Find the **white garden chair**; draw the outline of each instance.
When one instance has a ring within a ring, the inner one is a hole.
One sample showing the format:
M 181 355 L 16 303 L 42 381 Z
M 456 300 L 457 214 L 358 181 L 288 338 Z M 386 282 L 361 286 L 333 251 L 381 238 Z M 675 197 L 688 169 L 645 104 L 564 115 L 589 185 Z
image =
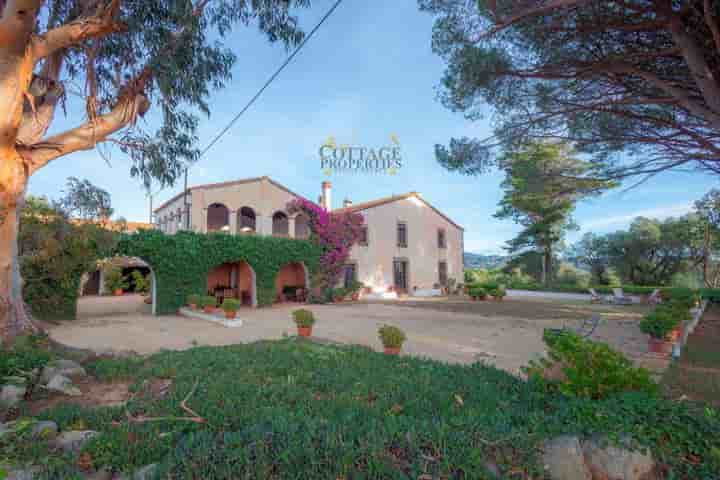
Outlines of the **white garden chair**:
M 613 295 L 610 300 L 615 304 L 624 305 L 632 304 L 633 302 L 631 297 L 625 296 L 622 288 L 613 288 Z
M 588 290 L 591 295 L 591 303 L 599 303 L 603 302 L 603 298 L 596 292 L 594 288 L 589 288 Z

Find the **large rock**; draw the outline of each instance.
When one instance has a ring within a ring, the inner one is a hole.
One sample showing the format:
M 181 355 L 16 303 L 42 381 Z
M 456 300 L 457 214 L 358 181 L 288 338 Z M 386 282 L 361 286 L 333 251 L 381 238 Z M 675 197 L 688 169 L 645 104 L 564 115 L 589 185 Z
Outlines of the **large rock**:
M 631 439 L 625 438 L 621 439 L 619 446 L 608 443 L 607 439 L 595 437 L 583 442 L 583 448 L 587 465 L 595 478 L 605 480 L 641 480 L 649 477 L 655 466 L 655 462 L 649 453 L 633 450 L 629 447 Z
M 593 480 L 590 471 L 585 463 L 582 447 L 577 436 L 564 435 L 546 442 L 542 448 L 543 452 L 542 461 L 545 469 L 553 480 Z
M 72 360 L 60 359 L 50 363 L 44 367 L 41 376 L 41 382 L 45 384 L 49 383 L 53 377 L 59 374 L 65 376 L 87 375 L 85 369 L 78 363 Z
M 69 378 L 61 374 L 55 374 L 47 383 L 46 388 L 51 391 L 56 392 L 62 393 L 66 395 L 74 396 L 78 396 L 83 395 L 79 388 L 76 387 Z
M 12 407 L 16 405 L 21 401 L 24 396 L 26 392 L 26 388 L 24 387 L 12 385 L 4 385 L 0 391 L 0 406 L 7 407 Z
M 36 438 L 47 438 L 55 435 L 58 431 L 58 427 L 56 423 L 52 421 L 40 421 L 33 425 L 31 432 L 31 435 Z
M 52 443 L 55 447 L 63 450 L 69 453 L 78 453 L 88 441 L 99 434 L 98 432 L 89 430 L 83 431 L 70 431 L 64 432 L 57 436 Z

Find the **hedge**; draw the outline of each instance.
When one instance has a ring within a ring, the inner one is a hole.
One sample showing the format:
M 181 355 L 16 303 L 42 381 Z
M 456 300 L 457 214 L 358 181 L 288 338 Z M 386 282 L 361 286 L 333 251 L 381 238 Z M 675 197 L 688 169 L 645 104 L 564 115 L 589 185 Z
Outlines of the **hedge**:
M 275 279 L 281 268 L 288 263 L 300 262 L 305 265 L 311 278 L 317 273 L 322 249 L 312 241 L 296 239 L 249 235 L 230 235 L 223 233 L 202 234 L 191 232 L 180 232 L 173 235 L 166 235 L 156 230 L 144 230 L 136 233 L 123 235 L 116 249 L 116 255 L 139 257 L 149 264 L 155 274 L 156 314 L 173 314 L 184 304 L 187 297 L 192 294 L 205 295 L 207 291 L 207 276 L 212 269 L 224 263 L 247 262 L 255 272 L 258 306 L 271 305 L 276 296 Z

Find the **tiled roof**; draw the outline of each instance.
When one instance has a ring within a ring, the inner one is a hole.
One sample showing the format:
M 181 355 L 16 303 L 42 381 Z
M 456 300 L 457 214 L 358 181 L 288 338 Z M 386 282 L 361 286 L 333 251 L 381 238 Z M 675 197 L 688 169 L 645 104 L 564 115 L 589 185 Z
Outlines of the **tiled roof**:
M 281 184 L 264 175 L 263 177 L 255 177 L 225 182 L 197 185 L 188 188 L 188 192 L 195 190 L 211 189 L 258 182 L 264 180 L 294 196 L 300 198 L 305 198 L 302 196 L 297 194 Z M 184 195 L 184 190 L 168 200 L 153 210 L 156 213 L 180 198 Z
M 351 205 L 351 206 L 333 210 L 333 213 L 357 212 L 373 208 L 397 201 L 408 199 L 413 197 L 422 202 L 440 216 L 459 229 L 464 230 L 464 228 L 456 223 L 424 199 L 422 197 L 418 192 L 408 192 L 408 193 L 386 197 L 366 202 Z

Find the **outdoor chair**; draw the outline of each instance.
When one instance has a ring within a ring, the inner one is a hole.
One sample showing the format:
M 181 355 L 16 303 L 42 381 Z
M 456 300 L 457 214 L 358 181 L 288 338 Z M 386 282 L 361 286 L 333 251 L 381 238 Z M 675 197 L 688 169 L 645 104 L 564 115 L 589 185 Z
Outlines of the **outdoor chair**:
M 658 304 L 662 302 L 662 298 L 660 294 L 660 289 L 656 289 L 648 296 L 647 301 L 648 304 L 654 305 Z
M 584 320 L 580 327 L 574 330 L 575 333 L 583 338 L 589 338 L 594 334 L 602 319 L 599 313 L 595 313 L 589 318 Z M 572 331 L 565 326 L 562 328 L 553 328 L 545 329 L 545 332 L 549 333 L 552 335 L 562 335 Z
M 589 292 L 591 295 L 591 303 L 601 303 L 603 302 L 603 298 L 596 292 L 594 288 L 588 288 Z
M 622 288 L 613 288 L 613 294 L 611 298 L 612 303 L 622 305 L 628 305 L 633 303 L 632 298 L 625 296 Z

